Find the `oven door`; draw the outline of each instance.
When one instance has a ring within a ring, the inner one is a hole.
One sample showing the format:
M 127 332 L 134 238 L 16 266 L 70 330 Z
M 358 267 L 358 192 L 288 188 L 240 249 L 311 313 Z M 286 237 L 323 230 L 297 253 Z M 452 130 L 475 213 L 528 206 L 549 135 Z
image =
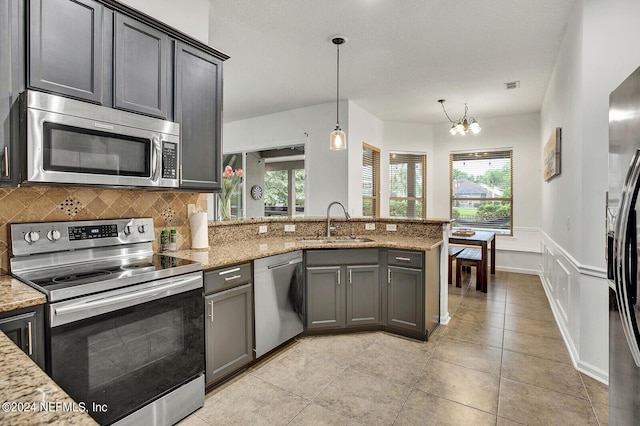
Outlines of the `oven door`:
M 101 424 L 109 424 L 121 419 L 204 373 L 204 333 L 202 273 L 199 272 L 50 305 L 49 321 L 52 325 L 47 341 L 49 349 L 47 363 L 48 373 L 76 402 L 83 403 L 89 414 Z M 56 316 L 62 318 L 63 325 L 56 325 Z

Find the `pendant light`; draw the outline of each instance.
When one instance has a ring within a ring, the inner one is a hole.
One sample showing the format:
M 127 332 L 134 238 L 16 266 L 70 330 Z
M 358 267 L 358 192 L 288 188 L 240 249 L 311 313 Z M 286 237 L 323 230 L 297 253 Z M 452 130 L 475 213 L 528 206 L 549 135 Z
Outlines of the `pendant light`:
M 336 45 L 337 51 L 337 81 L 336 88 L 337 86 L 336 105 L 336 126 L 334 130 L 330 135 L 330 150 L 342 150 L 346 149 L 346 137 L 345 133 L 341 129 L 339 123 L 339 45 L 346 43 L 346 38 L 337 36 L 331 39 L 332 43 Z

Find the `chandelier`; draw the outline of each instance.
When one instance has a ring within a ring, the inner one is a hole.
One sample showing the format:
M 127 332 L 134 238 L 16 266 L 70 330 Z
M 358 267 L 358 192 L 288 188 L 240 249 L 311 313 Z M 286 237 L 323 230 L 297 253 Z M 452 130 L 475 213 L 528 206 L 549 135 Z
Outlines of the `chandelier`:
M 450 135 L 457 135 L 455 134 L 466 135 L 470 131 L 475 134 L 477 134 L 481 131 L 481 127 L 474 117 L 467 117 L 468 108 L 465 102 L 465 107 L 464 116 L 456 121 L 452 120 L 449 116 L 444 106 L 445 99 L 441 99 L 437 101 L 440 103 L 447 118 L 451 123 L 452 125 L 449 131 Z

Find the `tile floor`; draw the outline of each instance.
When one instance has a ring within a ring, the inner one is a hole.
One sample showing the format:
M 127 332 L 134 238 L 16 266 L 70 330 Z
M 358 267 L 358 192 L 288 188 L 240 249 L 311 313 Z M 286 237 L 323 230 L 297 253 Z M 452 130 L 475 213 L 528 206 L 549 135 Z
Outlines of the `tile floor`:
M 475 291 L 475 274 L 464 274 L 461 288 L 449 287 L 449 309 L 453 319 L 447 327 L 440 326 L 429 342 L 419 342 L 380 332 L 301 338 L 207 395 L 204 407 L 183 421 L 181 426 L 228 425 L 442 425 L 607 425 L 608 387 L 574 370 L 538 276 L 498 272 L 490 278 L 488 294 Z

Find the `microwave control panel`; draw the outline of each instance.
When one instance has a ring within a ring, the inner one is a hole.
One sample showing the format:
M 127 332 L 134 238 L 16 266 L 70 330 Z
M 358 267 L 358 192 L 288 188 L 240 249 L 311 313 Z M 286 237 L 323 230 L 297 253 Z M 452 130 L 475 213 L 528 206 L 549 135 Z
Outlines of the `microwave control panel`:
M 162 148 L 162 179 L 177 179 L 177 172 L 178 168 L 177 163 L 177 143 L 164 142 Z

